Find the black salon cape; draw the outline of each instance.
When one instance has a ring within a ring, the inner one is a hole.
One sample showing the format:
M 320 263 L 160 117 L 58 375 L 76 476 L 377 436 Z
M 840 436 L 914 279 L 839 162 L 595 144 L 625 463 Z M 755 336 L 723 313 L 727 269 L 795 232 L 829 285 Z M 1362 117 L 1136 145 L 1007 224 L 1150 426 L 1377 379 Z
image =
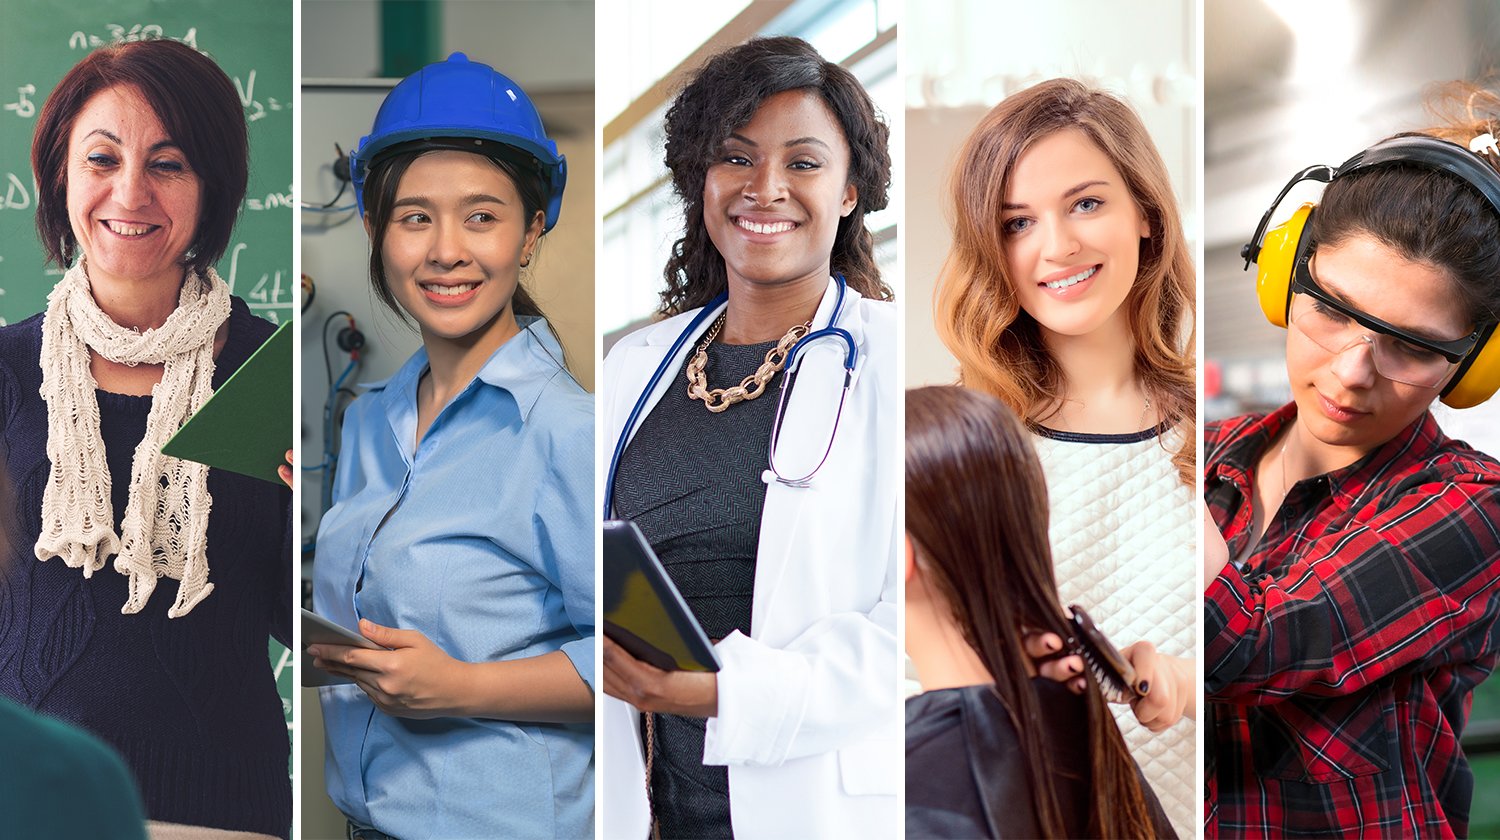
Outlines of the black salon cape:
M 988 685 L 929 691 L 906 700 L 906 838 L 959 838 L 1040 837 L 1041 832 L 1016 731 L 1001 702 Z M 1083 698 L 1068 691 L 1064 684 L 1037 677 L 1030 682 L 1043 711 L 1052 761 L 1053 781 L 1059 799 L 1067 837 L 1087 837 L 1090 781 L 1087 707 Z M 1175 837 L 1172 826 L 1143 777 L 1139 782 L 1160 837 Z

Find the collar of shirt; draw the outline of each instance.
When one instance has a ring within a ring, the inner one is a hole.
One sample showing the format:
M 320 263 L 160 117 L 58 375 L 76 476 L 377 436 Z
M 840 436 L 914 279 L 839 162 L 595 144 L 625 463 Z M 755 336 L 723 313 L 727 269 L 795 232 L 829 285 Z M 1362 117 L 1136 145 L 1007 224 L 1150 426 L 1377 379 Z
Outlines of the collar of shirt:
M 1423 466 L 1436 454 L 1446 440 L 1429 410 L 1394 437 L 1348 466 L 1334 470 L 1317 477 L 1327 484 L 1330 497 L 1352 501 L 1382 477 L 1398 475 Z M 1273 412 L 1262 416 L 1248 416 L 1240 421 L 1211 425 L 1205 435 L 1205 459 L 1210 466 L 1205 480 L 1232 483 L 1248 498 L 1257 460 L 1276 437 L 1297 415 L 1296 403 L 1290 403 Z
M 543 318 L 535 316 L 518 316 L 519 332 L 497 348 L 466 387 L 439 414 L 439 420 L 454 406 L 467 398 L 479 382 L 493 387 L 512 397 L 522 423 L 527 421 L 532 410 L 548 383 L 560 373 L 565 373 L 562 349 Z M 422 346 L 391 378 L 366 385 L 370 393 L 383 392 L 379 396 L 404 454 L 410 460 L 414 443 L 417 411 L 416 400 L 418 382 L 429 366 L 427 350 Z

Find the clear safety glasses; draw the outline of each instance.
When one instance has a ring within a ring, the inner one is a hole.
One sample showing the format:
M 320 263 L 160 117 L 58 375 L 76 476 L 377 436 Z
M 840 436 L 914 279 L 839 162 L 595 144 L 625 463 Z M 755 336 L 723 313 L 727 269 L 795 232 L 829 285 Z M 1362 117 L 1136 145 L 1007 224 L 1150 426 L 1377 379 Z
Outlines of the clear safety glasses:
M 1437 387 L 1455 366 L 1474 348 L 1479 336 L 1479 329 L 1459 339 L 1444 341 L 1420 336 L 1355 309 L 1335 298 L 1317 284 L 1310 270 L 1310 255 L 1297 262 L 1291 287 L 1294 296 L 1290 305 L 1289 320 L 1301 333 L 1328 352 L 1338 355 L 1360 341 L 1369 345 L 1376 371 L 1392 381 L 1425 388 Z

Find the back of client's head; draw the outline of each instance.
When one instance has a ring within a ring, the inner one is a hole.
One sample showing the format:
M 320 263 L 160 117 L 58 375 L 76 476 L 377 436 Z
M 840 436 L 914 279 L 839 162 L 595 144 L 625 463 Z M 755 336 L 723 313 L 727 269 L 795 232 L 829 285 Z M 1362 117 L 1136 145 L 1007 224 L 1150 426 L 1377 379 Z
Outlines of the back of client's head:
M 1064 836 L 1065 825 L 1048 762 L 1049 750 L 1041 705 L 1029 682 L 1027 658 L 1022 645 L 1022 626 L 1069 637 L 1071 628 L 1058 599 L 1048 539 L 1048 506 L 1044 476 L 1030 439 L 1013 413 L 993 395 L 944 385 L 906 392 L 906 529 L 916 548 L 916 563 L 926 585 L 948 606 L 953 621 L 995 680 L 995 690 L 1010 715 L 1020 741 L 1039 826 L 1048 837 Z M 1086 694 L 1090 731 L 1092 801 L 1088 805 L 1090 835 L 1105 837 L 1153 837 L 1156 831 L 1143 797 L 1135 766 L 1107 706 L 1091 678 Z

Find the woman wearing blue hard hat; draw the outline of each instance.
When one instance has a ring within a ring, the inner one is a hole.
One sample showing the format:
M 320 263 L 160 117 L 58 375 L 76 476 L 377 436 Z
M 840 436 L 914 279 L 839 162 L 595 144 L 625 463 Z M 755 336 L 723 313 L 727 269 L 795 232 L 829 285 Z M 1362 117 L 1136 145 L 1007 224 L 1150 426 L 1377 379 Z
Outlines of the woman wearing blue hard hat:
M 320 689 L 326 728 L 328 793 L 357 837 L 580 837 L 593 835 L 593 665 L 593 399 L 568 375 L 561 346 L 519 280 L 560 210 L 567 168 L 524 90 L 495 70 L 457 53 L 404 79 L 388 96 L 353 158 L 354 185 L 371 243 L 370 280 L 376 297 L 417 324 L 424 345 L 395 375 L 356 400 L 346 414 L 334 502 L 319 528 L 314 597 L 318 613 L 367 637 L 382 650 L 320 644 L 308 648 L 316 666 L 353 682 Z

